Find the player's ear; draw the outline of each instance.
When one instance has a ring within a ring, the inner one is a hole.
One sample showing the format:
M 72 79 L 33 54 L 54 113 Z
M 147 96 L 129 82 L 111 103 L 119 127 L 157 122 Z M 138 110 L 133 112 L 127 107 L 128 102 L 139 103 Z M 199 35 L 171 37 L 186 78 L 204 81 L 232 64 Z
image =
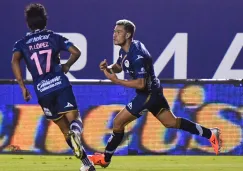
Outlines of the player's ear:
M 132 33 L 126 33 L 126 39 L 130 38 L 131 34 Z

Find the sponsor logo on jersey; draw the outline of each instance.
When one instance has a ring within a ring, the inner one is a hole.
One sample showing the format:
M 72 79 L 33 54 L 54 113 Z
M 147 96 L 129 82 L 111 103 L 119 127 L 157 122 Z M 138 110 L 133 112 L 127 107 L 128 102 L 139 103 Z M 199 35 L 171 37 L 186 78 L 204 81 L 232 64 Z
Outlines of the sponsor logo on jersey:
M 45 40 L 49 39 L 50 34 L 46 35 L 40 35 L 36 37 L 33 37 L 28 40 L 27 40 L 26 44 L 28 44 L 40 41 L 41 40 Z
M 61 80 L 61 76 L 57 76 L 51 79 L 46 80 L 42 80 L 38 85 L 37 83 L 37 90 L 41 92 L 43 92 L 54 87 L 59 85 L 62 84 Z

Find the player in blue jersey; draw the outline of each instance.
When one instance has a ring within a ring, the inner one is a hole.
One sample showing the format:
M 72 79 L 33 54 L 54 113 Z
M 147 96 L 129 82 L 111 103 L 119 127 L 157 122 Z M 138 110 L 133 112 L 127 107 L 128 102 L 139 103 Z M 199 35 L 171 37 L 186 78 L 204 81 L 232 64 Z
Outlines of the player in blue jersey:
M 219 129 L 215 128 L 209 129 L 183 118 L 176 117 L 171 111 L 166 99 L 163 94 L 163 90 L 158 79 L 155 75 L 152 59 L 144 44 L 139 41 L 133 39 L 135 30 L 135 26 L 130 20 L 120 20 L 116 22 L 113 37 L 114 45 L 119 45 L 121 48 L 119 53 L 119 57 L 116 63 L 108 66 L 106 59 L 100 63 L 100 68 L 108 79 L 110 79 L 113 83 L 136 89 L 137 95 L 128 103 L 124 109 L 119 112 L 113 121 L 113 133 L 108 141 L 104 154 L 97 153 L 89 157 L 93 162 L 94 164 L 106 167 L 110 164 L 111 158 L 117 148 L 123 139 L 125 126 L 134 120 L 142 116 L 144 110 L 149 110 L 166 128 L 175 128 L 190 132 L 192 134 L 199 135 L 208 139 L 211 143 L 216 154 L 218 154 L 221 146 Z M 132 79 L 130 80 L 124 80 L 118 79 L 115 73 L 121 72 L 122 70 L 130 75 Z
M 70 68 L 77 60 L 80 56 L 81 53 L 77 47 L 66 38 L 49 30 L 46 29 L 47 21 L 47 14 L 43 5 L 39 4 L 29 4 L 25 10 L 25 15 L 28 26 L 31 32 L 15 43 L 13 50 L 12 65 L 13 72 L 21 88 L 23 96 L 26 101 L 30 101 L 31 96 L 24 83 L 21 72 L 20 65 L 21 59 L 24 59 L 28 69 L 32 75 L 34 88 L 40 105 L 47 119 L 52 120 L 60 129 L 65 137 L 67 143 L 72 149 L 76 157 L 82 161 L 83 165 L 80 170 L 83 171 L 94 171 L 95 169 L 93 165 L 88 158 L 81 143 L 81 134 L 83 130 L 82 120 L 81 119 L 71 85 L 66 75 Z M 70 57 L 66 63 L 61 65 L 59 55 L 61 50 L 70 52 Z

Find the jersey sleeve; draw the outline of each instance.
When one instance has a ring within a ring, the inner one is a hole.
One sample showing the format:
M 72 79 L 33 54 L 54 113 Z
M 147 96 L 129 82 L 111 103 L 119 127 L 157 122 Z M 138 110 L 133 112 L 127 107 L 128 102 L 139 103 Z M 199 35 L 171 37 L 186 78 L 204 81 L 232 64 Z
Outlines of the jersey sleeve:
M 12 53 L 18 52 L 22 52 L 20 45 L 20 42 L 18 40 L 14 45 L 12 51 Z
M 147 73 L 146 69 L 145 69 L 146 67 L 145 58 L 139 55 L 136 56 L 133 66 L 134 64 L 134 70 L 135 74 L 134 72 L 136 78 L 145 78 Z
M 60 49 L 64 51 L 68 51 L 68 50 L 72 45 L 73 47 L 73 43 L 70 41 L 68 41 L 70 40 L 60 35 L 58 35 L 59 39 L 59 41 Z

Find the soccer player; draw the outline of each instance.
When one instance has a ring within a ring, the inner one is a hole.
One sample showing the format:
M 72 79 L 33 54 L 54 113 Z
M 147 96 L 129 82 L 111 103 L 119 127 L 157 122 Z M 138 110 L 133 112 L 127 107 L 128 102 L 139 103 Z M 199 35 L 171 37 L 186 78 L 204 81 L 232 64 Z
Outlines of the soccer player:
M 82 161 L 83 165 L 80 169 L 82 171 L 95 171 L 94 167 L 90 160 L 89 160 L 81 143 L 81 134 L 83 130 L 82 122 L 79 113 L 72 87 L 66 75 L 70 68 L 77 60 L 80 57 L 81 53 L 77 47 L 66 38 L 49 30 L 46 29 L 47 21 L 47 15 L 44 5 L 34 3 L 27 6 L 25 10 L 25 15 L 27 24 L 31 32 L 15 43 L 13 50 L 12 63 L 12 70 L 21 88 L 23 96 L 25 101 L 30 101 L 31 96 L 24 83 L 22 76 L 20 65 L 21 59 L 24 59 L 28 69 L 32 75 L 35 92 L 38 98 L 38 102 L 42 108 L 45 115 L 48 120 L 51 120 L 59 127 L 65 138 L 67 143 L 72 149 L 76 157 Z M 66 63 L 61 65 L 59 55 L 61 50 L 70 52 L 70 57 Z
M 183 118 L 176 117 L 171 111 L 166 99 L 163 94 L 162 88 L 158 79 L 155 75 L 152 59 L 144 44 L 137 40 L 132 40 L 135 32 L 135 27 L 134 23 L 128 20 L 118 20 L 114 30 L 113 38 L 114 44 L 120 46 L 119 57 L 116 63 L 108 66 L 106 59 L 100 63 L 100 68 L 104 73 L 106 77 L 116 84 L 136 89 L 136 96 L 128 103 L 124 109 L 119 112 L 113 121 L 113 133 L 108 141 L 104 154 L 96 153 L 88 157 L 92 160 L 95 165 L 99 165 L 103 167 L 107 167 L 110 164 L 112 156 L 124 137 L 124 129 L 127 124 L 140 117 L 145 109 L 149 110 L 166 128 L 176 128 L 207 138 L 211 143 L 217 155 L 220 151 L 221 144 L 220 137 L 220 132 L 218 128 L 213 128 L 209 129 Z M 130 75 L 132 79 L 130 80 L 122 80 L 117 77 L 115 73 L 121 72 L 122 70 Z

